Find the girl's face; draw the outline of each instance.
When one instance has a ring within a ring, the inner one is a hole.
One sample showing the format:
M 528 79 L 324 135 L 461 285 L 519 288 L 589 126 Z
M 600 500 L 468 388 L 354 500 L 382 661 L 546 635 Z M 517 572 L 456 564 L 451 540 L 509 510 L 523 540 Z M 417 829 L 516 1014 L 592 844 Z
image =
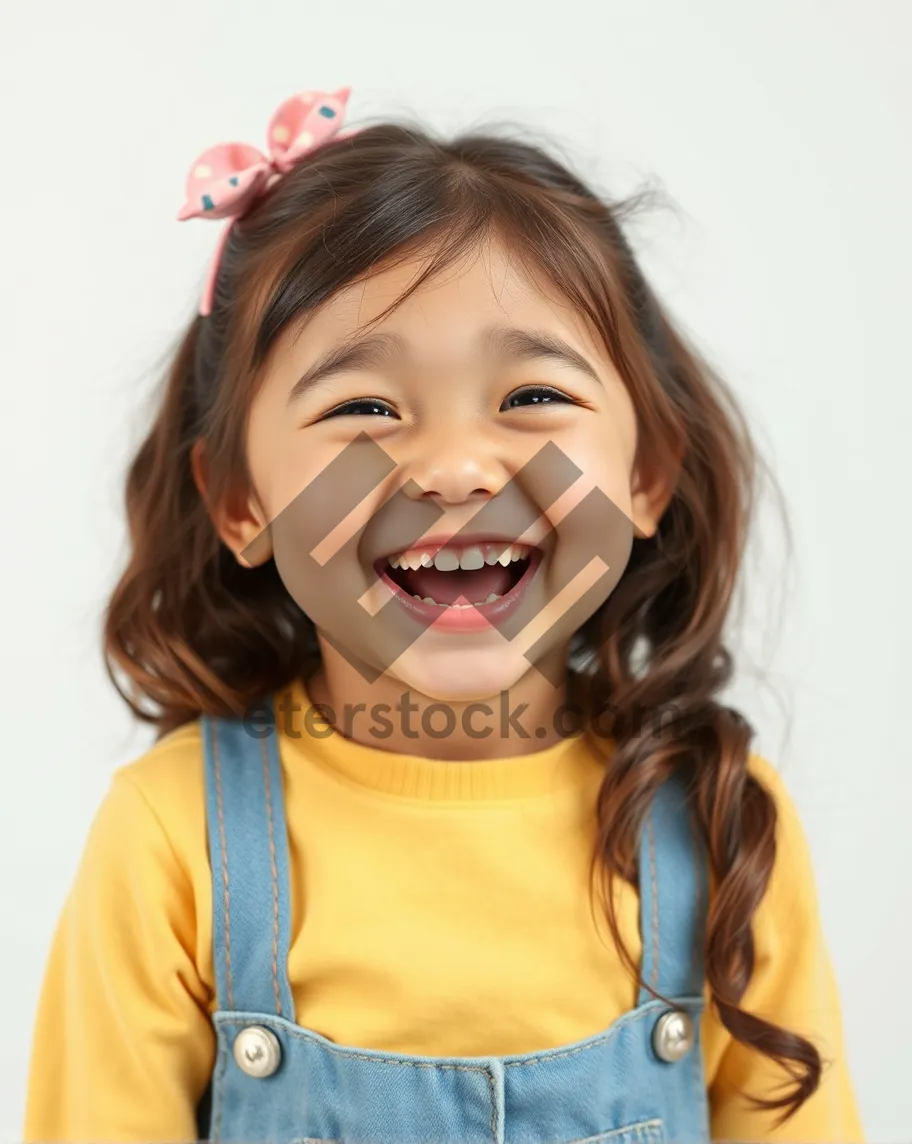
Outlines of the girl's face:
M 241 512 L 219 526 L 225 541 L 251 564 L 273 557 L 290 594 L 317 626 L 324 657 L 341 656 L 370 682 L 381 676 L 434 699 L 462 702 L 491 697 L 513 687 L 534 668 L 560 685 L 571 635 L 609 595 L 626 565 L 633 535 L 651 535 L 666 501 L 668 489 L 635 473 L 636 423 L 632 402 L 601 341 L 588 321 L 512 266 L 507 250 L 492 242 L 479 255 L 427 282 L 365 336 L 363 327 L 400 295 L 425 264 L 418 260 L 380 271 L 338 294 L 297 330 L 288 329 L 274 346 L 249 419 L 248 457 L 253 489 Z

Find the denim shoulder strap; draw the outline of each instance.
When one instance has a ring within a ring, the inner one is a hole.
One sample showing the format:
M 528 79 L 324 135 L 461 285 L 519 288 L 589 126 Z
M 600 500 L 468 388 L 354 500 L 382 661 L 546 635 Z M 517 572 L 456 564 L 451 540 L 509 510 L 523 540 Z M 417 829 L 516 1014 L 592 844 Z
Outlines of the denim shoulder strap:
M 676 773 L 658 788 L 642 829 L 639 846 L 640 919 L 643 950 L 642 979 L 638 1004 L 645 1004 L 652 996 L 646 985 L 668 998 L 701 995 L 703 980 L 703 953 L 708 902 L 708 861 L 693 808 L 690 804 L 683 779 Z
M 274 709 L 271 702 L 257 711 L 267 716 L 253 720 L 202 717 L 205 763 L 206 808 L 213 897 L 213 954 L 218 1008 L 274 1015 L 294 1020 L 293 999 L 287 975 L 287 957 L 290 940 L 289 858 L 281 771 Z

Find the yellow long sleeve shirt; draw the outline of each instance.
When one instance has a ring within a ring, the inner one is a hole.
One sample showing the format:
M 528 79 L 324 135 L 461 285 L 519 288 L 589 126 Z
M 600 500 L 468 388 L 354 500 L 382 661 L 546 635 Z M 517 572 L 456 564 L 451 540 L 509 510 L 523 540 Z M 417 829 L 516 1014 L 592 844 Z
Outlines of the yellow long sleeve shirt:
M 292 934 L 288 970 L 299 1023 L 338 1043 L 399 1053 L 469 1056 L 523 1053 L 571 1043 L 599 1032 L 636 1004 L 636 989 L 588 897 L 595 796 L 603 769 L 580 736 L 531 755 L 461 764 L 397 754 L 359 744 L 336 733 L 324 738 L 308 735 L 298 715 L 279 730 L 291 866 Z M 195 1108 L 210 1078 L 215 1053 L 211 875 L 207 851 L 202 736 L 198 720 L 171 733 L 116 775 L 92 825 L 79 869 L 54 937 L 37 1016 L 26 1112 L 25 1141 L 189 1141 L 196 1138 Z M 756 967 L 744 1006 L 813 1039 L 830 1063 L 818 1092 L 780 1129 L 740 1093 L 769 1094 L 784 1074 L 730 1037 L 710 1005 L 703 1015 L 702 1039 L 713 1139 L 854 1142 L 863 1139 L 845 1056 L 837 990 L 822 934 L 809 851 L 793 805 L 775 768 L 755 753 L 749 766 L 774 795 L 779 813 L 777 860 L 768 891 L 755 917 Z M 641 954 L 637 894 L 626 884 L 619 887 L 620 929 L 633 956 Z M 310 701 L 297 682 L 285 696 L 302 712 Z

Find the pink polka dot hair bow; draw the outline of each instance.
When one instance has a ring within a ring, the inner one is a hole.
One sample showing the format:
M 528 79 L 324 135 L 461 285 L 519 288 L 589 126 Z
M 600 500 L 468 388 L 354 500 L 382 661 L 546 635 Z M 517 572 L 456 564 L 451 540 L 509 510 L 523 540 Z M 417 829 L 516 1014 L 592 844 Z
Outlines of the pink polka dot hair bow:
M 351 89 L 346 87 L 333 92 L 307 91 L 296 94 L 282 103 L 270 120 L 267 132 L 269 156 L 242 142 L 221 143 L 204 150 L 193 163 L 186 182 L 186 201 L 176 217 L 180 222 L 191 218 L 229 219 L 211 261 L 203 289 L 199 312 L 204 317 L 211 312 L 219 265 L 233 220 L 241 217 L 278 177 L 288 172 L 300 158 L 332 137 L 353 134 L 340 131 Z

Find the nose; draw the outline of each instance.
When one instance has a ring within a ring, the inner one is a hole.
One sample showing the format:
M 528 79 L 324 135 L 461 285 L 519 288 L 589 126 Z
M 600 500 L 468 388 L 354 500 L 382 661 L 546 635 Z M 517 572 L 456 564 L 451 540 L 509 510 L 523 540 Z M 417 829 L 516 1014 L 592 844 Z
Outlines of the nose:
M 400 472 L 416 486 L 409 495 L 433 499 L 442 504 L 454 505 L 488 498 L 500 492 L 509 478 L 509 470 L 501 449 L 484 434 L 450 425 L 449 429 L 426 437 L 409 451 L 409 456 L 400 460 Z

